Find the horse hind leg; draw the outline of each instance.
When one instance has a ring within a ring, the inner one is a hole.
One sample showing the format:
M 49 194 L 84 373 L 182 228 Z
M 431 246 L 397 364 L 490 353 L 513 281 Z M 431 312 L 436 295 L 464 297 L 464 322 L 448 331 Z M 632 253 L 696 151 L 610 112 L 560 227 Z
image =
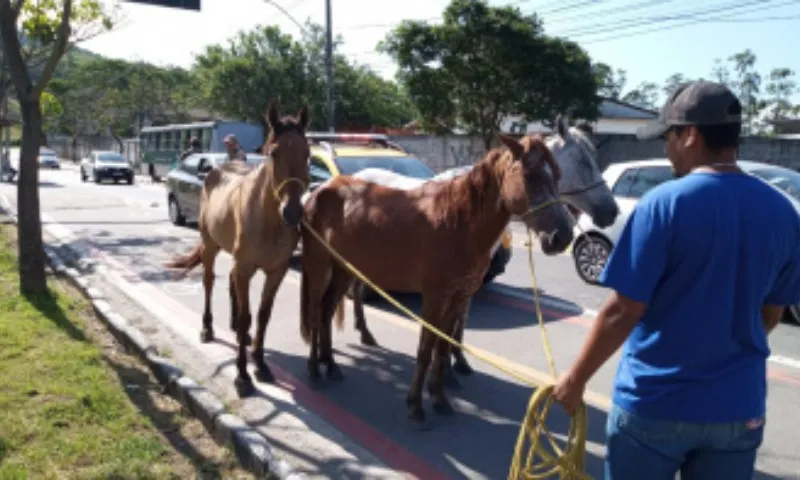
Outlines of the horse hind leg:
M 355 280 L 352 285 L 353 303 L 355 322 L 355 327 L 360 333 L 360 341 L 362 345 L 370 346 L 374 347 L 378 345 L 373 335 L 367 326 L 363 306 L 363 299 L 365 284 L 359 280 Z
M 274 383 L 275 378 L 265 361 L 264 354 L 264 339 L 267 326 L 269 322 L 276 293 L 289 268 L 289 262 L 270 272 L 266 272 L 266 280 L 262 292 L 261 302 L 258 313 L 257 320 L 257 328 L 253 348 L 252 356 L 256 369 L 256 379 L 261 382 L 270 383 Z
M 213 316 L 211 308 L 211 302 L 215 278 L 214 277 L 214 263 L 219 250 L 217 246 L 211 243 L 206 243 L 201 254 L 201 260 L 203 264 L 204 309 L 202 320 L 202 328 L 200 338 L 202 343 L 207 343 L 214 340 L 213 321 Z
M 238 306 L 236 298 L 236 293 L 234 283 L 233 271 L 232 269 L 229 275 L 229 280 L 228 284 L 229 288 L 229 299 L 231 311 L 230 318 L 230 328 L 235 334 L 237 331 Z M 249 332 L 247 332 L 247 342 L 249 345 L 252 341 L 252 339 Z
M 334 359 L 332 349 L 332 330 L 331 325 L 336 308 L 343 299 L 352 282 L 352 276 L 342 267 L 338 265 L 334 265 L 332 271 L 331 280 L 323 297 L 322 304 L 322 320 L 319 332 L 320 338 L 320 360 L 327 365 L 327 377 L 334 380 L 341 380 L 344 378 L 340 369 Z
M 239 397 L 246 397 L 255 393 L 255 388 L 251 378 L 247 371 L 247 349 L 249 342 L 247 341 L 249 329 L 251 324 L 251 317 L 249 305 L 249 291 L 250 281 L 256 269 L 250 265 L 234 262 L 233 273 L 238 308 L 237 327 L 237 331 L 238 349 L 236 362 L 238 373 L 234 383 Z
M 448 370 L 448 376 L 454 379 L 453 372 L 466 376 L 472 375 L 474 371 L 463 354 L 463 350 L 459 347 L 451 347 L 452 356 L 454 360 L 452 366 Z M 471 309 L 472 297 L 467 302 L 464 313 L 457 318 L 457 325 L 454 334 L 454 338 L 459 344 L 463 343 L 464 329 Z

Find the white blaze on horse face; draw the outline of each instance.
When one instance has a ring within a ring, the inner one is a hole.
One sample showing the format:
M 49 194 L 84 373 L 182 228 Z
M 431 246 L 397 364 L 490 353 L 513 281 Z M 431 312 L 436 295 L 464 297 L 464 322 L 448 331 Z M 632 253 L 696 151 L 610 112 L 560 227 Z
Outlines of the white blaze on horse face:
M 614 220 L 618 211 L 615 200 L 610 190 L 603 180 L 601 172 L 597 165 L 597 152 L 592 143 L 585 133 L 574 127 L 564 130 L 564 136 L 556 134 L 547 138 L 547 143 L 560 167 L 562 175 L 558 185 L 558 189 L 563 199 L 579 209 L 589 214 L 596 223 L 609 224 Z

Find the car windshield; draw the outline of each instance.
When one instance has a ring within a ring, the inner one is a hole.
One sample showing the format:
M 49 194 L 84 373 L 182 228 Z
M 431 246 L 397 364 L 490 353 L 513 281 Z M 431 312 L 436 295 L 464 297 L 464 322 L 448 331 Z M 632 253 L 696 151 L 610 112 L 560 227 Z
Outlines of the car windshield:
M 56 154 L 54 150 L 46 149 L 42 148 L 44 149 L 40 149 L 40 153 L 39 154 L 40 156 L 44 156 L 51 157 L 56 156 Z
M 795 172 L 787 169 L 770 167 L 767 167 L 749 171 L 750 173 L 759 178 L 776 187 L 796 200 L 800 203 L 800 173 Z
M 351 175 L 361 170 L 368 168 L 379 168 L 389 170 L 399 174 L 415 178 L 428 179 L 434 177 L 435 173 L 425 164 L 418 159 L 412 156 L 400 156 L 396 157 L 382 156 L 377 157 L 359 156 L 337 156 L 336 162 L 341 174 L 346 175 Z
M 115 163 L 122 163 L 126 162 L 125 158 L 122 155 L 114 153 L 102 153 L 97 155 L 97 159 L 102 162 Z

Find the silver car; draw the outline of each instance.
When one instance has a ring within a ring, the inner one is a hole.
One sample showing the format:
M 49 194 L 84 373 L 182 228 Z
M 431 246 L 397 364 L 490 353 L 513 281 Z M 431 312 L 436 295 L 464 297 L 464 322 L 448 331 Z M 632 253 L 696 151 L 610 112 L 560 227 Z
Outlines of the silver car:
M 96 183 L 100 183 L 104 180 L 111 180 L 114 184 L 124 180 L 128 185 L 132 185 L 134 181 L 134 171 L 132 166 L 128 160 L 121 154 L 113 151 L 91 151 L 88 157 L 81 160 L 80 167 L 80 174 L 81 180 L 85 182 L 90 178 Z

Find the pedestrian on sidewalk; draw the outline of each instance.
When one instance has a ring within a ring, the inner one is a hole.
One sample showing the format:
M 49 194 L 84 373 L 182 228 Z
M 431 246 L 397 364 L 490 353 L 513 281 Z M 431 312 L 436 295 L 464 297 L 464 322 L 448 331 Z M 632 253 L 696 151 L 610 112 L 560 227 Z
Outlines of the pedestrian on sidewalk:
M 241 147 L 237 138 L 234 134 L 230 134 L 225 137 L 223 141 L 226 149 L 227 157 L 227 161 L 239 160 L 245 163 L 247 160 L 245 151 Z
M 663 139 L 676 179 L 657 186 L 644 195 L 635 208 L 600 277 L 600 283 L 614 290 L 600 311 L 577 360 L 557 384 L 554 395 L 569 413 L 577 410 L 589 380 L 620 346 L 624 345 L 613 386 L 612 407 L 607 420 L 607 453 L 604 477 L 615 480 L 672 480 L 680 470 L 682 480 L 749 480 L 753 477 L 757 451 L 763 440 L 766 413 L 768 334 L 777 326 L 787 305 L 800 303 L 800 218 L 788 200 L 776 189 L 737 168 L 736 157 L 740 138 L 742 105 L 735 95 L 724 85 L 703 81 L 684 84 L 669 97 L 657 120 L 637 132 L 640 139 Z

